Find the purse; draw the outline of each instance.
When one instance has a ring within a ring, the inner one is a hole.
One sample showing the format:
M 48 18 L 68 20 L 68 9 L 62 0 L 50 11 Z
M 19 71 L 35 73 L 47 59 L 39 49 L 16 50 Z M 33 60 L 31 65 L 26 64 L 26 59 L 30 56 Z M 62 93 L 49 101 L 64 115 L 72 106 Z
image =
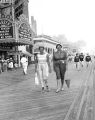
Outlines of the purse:
M 39 85 L 40 84 L 39 79 L 37 73 L 35 73 L 35 85 Z
M 69 76 L 68 71 L 68 69 L 65 74 L 65 82 L 68 88 L 70 88 L 70 83 L 71 81 L 69 77 L 67 76 Z

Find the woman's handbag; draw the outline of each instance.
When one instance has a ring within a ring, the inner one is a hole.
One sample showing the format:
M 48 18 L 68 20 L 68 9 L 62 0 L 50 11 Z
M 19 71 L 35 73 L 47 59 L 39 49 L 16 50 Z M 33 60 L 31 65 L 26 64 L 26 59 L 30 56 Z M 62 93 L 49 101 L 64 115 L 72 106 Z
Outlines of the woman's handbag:
M 70 79 L 66 79 L 65 81 L 68 88 L 70 88 Z
M 35 73 L 35 85 L 39 85 L 40 84 L 39 81 L 37 73 Z
M 65 74 L 65 82 L 68 88 L 70 88 L 70 81 L 71 81 L 69 77 L 68 70 L 67 70 Z

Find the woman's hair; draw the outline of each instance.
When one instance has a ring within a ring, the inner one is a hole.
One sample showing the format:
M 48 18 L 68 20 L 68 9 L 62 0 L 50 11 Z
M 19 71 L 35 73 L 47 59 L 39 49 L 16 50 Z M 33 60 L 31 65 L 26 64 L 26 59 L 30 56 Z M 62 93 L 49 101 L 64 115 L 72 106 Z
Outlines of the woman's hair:
M 59 46 L 61 46 L 62 49 L 62 45 L 61 44 L 57 44 L 56 47 L 57 48 Z
M 22 57 L 25 57 L 25 55 L 24 53 Z

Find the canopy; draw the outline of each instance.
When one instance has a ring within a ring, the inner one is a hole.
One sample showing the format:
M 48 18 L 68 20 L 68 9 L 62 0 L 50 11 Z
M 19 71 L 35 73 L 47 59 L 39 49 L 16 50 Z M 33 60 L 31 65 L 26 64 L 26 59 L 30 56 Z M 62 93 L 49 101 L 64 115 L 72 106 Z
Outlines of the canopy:
M 29 56 L 30 57 L 34 56 L 32 54 L 26 51 L 21 51 L 22 56 L 23 54 Z
M 34 56 L 32 54 L 26 51 L 10 51 L 9 50 L 8 55 L 25 55 L 30 57 Z

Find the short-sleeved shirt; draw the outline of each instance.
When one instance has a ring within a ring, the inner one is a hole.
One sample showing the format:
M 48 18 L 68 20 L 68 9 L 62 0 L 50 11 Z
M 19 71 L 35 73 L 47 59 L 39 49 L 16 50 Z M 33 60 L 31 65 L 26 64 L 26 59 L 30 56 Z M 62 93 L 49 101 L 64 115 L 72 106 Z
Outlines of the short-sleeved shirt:
M 28 66 L 28 61 L 26 57 L 22 57 L 21 60 L 22 65 L 23 64 L 27 64 Z
M 85 60 L 84 59 L 84 55 L 79 55 L 80 62 L 81 61 Z
M 64 51 L 56 51 L 58 52 L 54 52 L 53 57 L 53 61 L 66 60 L 67 60 L 67 53 Z
M 86 56 L 85 60 L 88 62 L 91 61 L 91 57 L 89 56 L 90 55 Z
M 74 58 L 74 62 L 79 62 L 79 56 L 75 56 Z

